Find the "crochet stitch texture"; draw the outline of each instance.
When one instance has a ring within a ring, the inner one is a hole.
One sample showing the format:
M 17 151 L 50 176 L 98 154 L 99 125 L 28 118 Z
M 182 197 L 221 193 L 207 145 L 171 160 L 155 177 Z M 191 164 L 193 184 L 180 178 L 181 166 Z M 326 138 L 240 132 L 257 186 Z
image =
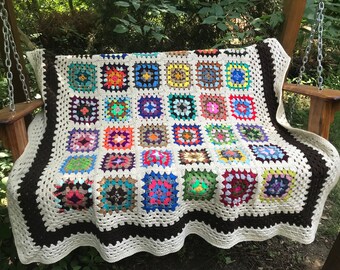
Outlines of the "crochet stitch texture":
M 313 241 L 327 195 L 338 180 L 340 159 L 336 149 L 328 142 L 317 135 L 290 127 L 286 119 L 281 99 L 282 84 L 290 60 L 277 40 L 268 39 L 261 43 L 241 49 L 223 49 L 126 54 L 107 54 L 88 56 L 60 56 L 43 58 L 42 51 L 31 52 L 28 56 L 36 72 L 45 102 L 45 111 L 37 115 L 29 128 L 29 143 L 24 153 L 15 164 L 8 183 L 9 212 L 20 261 L 27 264 L 33 262 L 52 263 L 61 259 L 74 249 L 85 245 L 95 247 L 106 261 L 115 262 L 142 250 L 157 255 L 163 255 L 180 250 L 187 234 L 197 234 L 215 246 L 229 248 L 241 241 L 265 240 L 276 235 L 282 235 L 303 243 L 309 243 Z

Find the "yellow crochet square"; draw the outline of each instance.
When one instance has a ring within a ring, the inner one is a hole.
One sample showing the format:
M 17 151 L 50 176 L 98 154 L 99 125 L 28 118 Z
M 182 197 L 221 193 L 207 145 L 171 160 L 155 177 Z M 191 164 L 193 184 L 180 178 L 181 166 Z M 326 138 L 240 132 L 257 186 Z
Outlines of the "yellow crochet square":
M 191 75 L 190 67 L 188 64 L 182 63 L 171 63 L 167 65 L 166 73 L 167 83 L 170 87 L 179 88 L 187 88 L 191 85 L 190 78 L 190 73 Z

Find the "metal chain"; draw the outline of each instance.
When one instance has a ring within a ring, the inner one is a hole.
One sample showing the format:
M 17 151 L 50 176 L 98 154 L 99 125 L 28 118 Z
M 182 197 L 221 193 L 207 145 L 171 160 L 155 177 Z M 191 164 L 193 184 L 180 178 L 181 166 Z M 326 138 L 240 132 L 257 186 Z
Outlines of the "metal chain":
M 308 41 L 308 42 L 299 72 L 299 77 L 298 75 L 297 83 L 300 84 L 302 83 L 302 78 L 305 71 L 307 62 L 308 62 L 312 44 L 313 44 L 314 37 L 316 32 L 318 33 L 318 40 L 317 44 L 318 48 L 318 57 L 317 55 L 318 65 L 317 69 L 318 75 L 318 89 L 322 91 L 323 84 L 323 80 L 322 73 L 323 69 L 322 64 L 323 56 L 322 51 L 323 43 L 322 39 L 323 31 L 323 23 L 324 17 L 323 13 L 324 9 L 324 2 L 323 0 L 319 0 L 318 2 L 318 6 L 315 12 L 314 21 L 310 34 Z
M 20 62 L 20 57 L 17 50 L 10 24 L 8 18 L 8 13 L 5 7 L 4 0 L 0 0 L 0 17 L 3 23 L 2 31 L 4 38 L 4 47 L 6 59 L 5 60 L 5 64 L 7 69 L 8 91 L 10 102 L 9 106 L 11 111 L 15 111 L 14 91 L 13 82 L 13 74 L 11 70 L 12 65 L 11 58 L 11 49 L 13 52 L 14 58 L 16 63 L 16 67 L 19 73 L 19 77 L 26 97 L 26 102 L 31 102 L 31 101 L 23 70 L 22 66 Z

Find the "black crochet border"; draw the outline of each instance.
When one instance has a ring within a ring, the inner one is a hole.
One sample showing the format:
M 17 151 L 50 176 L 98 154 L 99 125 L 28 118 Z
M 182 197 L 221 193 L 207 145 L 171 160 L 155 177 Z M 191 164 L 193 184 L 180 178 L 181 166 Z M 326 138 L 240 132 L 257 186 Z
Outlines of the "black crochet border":
M 309 189 L 308 195 L 304 209 L 299 213 L 289 214 L 277 213 L 262 217 L 246 216 L 239 217 L 234 221 L 225 221 L 212 214 L 201 211 L 195 211 L 185 214 L 179 221 L 172 225 L 165 227 L 143 227 L 135 225 L 125 225 L 111 231 L 100 232 L 92 222 L 82 222 L 65 226 L 53 232 L 47 232 L 40 211 L 36 191 L 38 187 L 39 178 L 50 159 L 52 151 L 52 145 L 56 124 L 56 117 L 57 113 L 55 105 L 57 97 L 58 79 L 54 65 L 55 59 L 47 57 L 46 70 L 46 85 L 47 90 L 46 101 L 47 127 L 33 163 L 31 169 L 23 178 L 18 190 L 19 198 L 19 204 L 21 208 L 28 227 L 28 231 L 36 245 L 41 247 L 44 245 L 49 246 L 53 244 L 56 245 L 58 241 L 63 241 L 64 237 L 69 237 L 73 234 L 82 233 L 93 233 L 104 245 L 113 244 L 126 238 L 137 236 L 145 237 L 162 240 L 167 239 L 180 233 L 188 222 L 196 220 L 208 224 L 219 232 L 229 233 L 239 228 L 263 228 L 273 226 L 279 223 L 286 223 L 292 225 L 307 227 L 311 226 L 312 215 L 316 205 L 319 193 L 324 183 L 327 176 L 327 168 L 325 162 L 317 151 L 296 140 L 286 129 L 279 125 L 275 118 L 276 111 L 278 107 L 277 99 L 274 92 L 274 71 L 273 56 L 270 51 L 270 46 L 263 42 L 256 45 L 259 54 L 263 75 L 264 93 L 270 116 L 270 120 L 277 130 L 280 135 L 287 141 L 303 151 L 311 165 L 312 175 L 311 179 L 312 185 Z

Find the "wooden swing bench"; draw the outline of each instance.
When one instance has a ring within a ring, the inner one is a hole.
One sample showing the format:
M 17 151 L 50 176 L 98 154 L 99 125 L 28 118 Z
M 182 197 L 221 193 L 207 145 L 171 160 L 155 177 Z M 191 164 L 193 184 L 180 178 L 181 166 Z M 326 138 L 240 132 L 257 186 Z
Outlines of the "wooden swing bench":
M 0 110 L 0 137 L 4 146 L 10 150 L 14 160 L 18 159 L 23 152 L 28 141 L 25 117 L 29 115 L 35 110 L 43 106 L 43 102 L 40 98 L 29 103 L 23 102 L 19 102 L 23 100 L 22 94 L 20 97 L 20 83 L 17 72 L 13 69 L 14 80 L 16 96 L 19 103 L 16 104 L 16 111 L 12 112 L 7 108 Z M 330 127 L 334 119 L 335 112 L 340 111 L 340 91 L 328 89 L 318 91 L 316 87 L 291 84 L 285 83 L 283 87 L 285 91 L 303 95 L 311 98 L 308 125 L 308 130 L 328 139 Z M 306 0 L 284 0 L 284 11 L 285 19 L 280 40 L 288 55 L 292 56 L 306 3 Z M 340 236 L 338 236 L 323 268 L 324 270 L 339 269 L 340 261 Z M 11 1 L 7 1 L 6 3 L 10 21 L 13 31 L 14 38 L 20 55 L 21 53 L 19 35 L 16 25 L 15 18 L 13 11 L 13 5 Z

